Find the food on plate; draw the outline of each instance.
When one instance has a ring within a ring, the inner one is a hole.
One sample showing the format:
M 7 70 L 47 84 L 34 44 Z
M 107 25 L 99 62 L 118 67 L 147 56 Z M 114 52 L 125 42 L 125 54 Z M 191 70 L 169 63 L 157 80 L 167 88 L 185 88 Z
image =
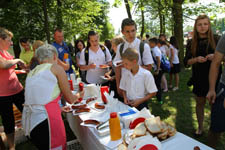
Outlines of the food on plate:
M 133 137 L 137 137 L 146 135 L 146 132 L 147 130 L 145 126 L 144 122 L 140 123 L 135 127 L 133 134 Z
M 74 112 L 76 113 L 89 112 L 90 112 L 90 108 L 81 108 L 79 109 L 78 109 Z
M 99 65 L 99 67 L 105 69 L 103 68 L 108 68 L 110 66 L 106 64 L 101 64 L 103 65 Z
M 77 109 L 86 108 L 88 106 L 85 104 L 81 104 L 83 105 L 72 105 L 71 108 L 73 109 Z
M 80 101 L 77 101 L 73 103 L 75 104 L 75 105 L 80 103 Z
M 86 101 L 86 104 L 90 103 L 92 101 L 96 100 L 98 98 L 96 97 L 92 98 L 88 98 Z
M 145 118 L 141 117 L 140 117 L 138 118 L 137 118 L 133 121 L 130 123 L 129 127 L 130 129 L 134 129 L 138 124 L 145 121 Z
M 125 144 L 121 143 L 118 147 L 117 149 L 120 150 L 127 150 L 127 146 Z
M 103 122 L 98 125 L 97 125 L 96 129 L 99 130 L 109 127 L 109 121 L 108 120 L 104 122 Z
M 200 150 L 200 149 L 197 145 L 196 147 L 195 145 L 194 150 Z
M 105 106 L 101 104 L 97 103 L 95 103 L 95 108 L 98 109 L 105 109 Z
M 84 123 L 87 124 L 99 125 L 101 123 L 99 121 L 92 119 L 87 119 L 89 120 L 85 120 Z
M 147 129 L 150 133 L 155 134 L 160 133 L 162 131 L 162 127 L 159 115 L 158 117 L 154 117 L 146 119 L 145 121 L 145 125 Z

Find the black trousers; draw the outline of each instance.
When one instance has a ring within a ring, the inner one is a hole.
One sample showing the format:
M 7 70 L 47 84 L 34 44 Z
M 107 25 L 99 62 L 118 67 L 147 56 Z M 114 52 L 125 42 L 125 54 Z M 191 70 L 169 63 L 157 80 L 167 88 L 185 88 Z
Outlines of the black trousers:
M 15 104 L 18 109 L 19 109 L 21 113 L 23 109 L 23 104 L 25 100 L 24 99 L 24 90 L 22 90 L 22 91 L 16 94 L 9 96 L 1 96 L 0 99 L 0 114 L 2 118 L 2 123 L 4 127 L 4 131 L 6 134 L 10 134 L 15 132 L 15 123 L 13 109 L 13 104 Z
M 47 119 L 43 121 L 39 124 L 31 131 L 30 135 L 30 139 L 33 144 L 40 150 L 49 150 L 49 128 L 48 121 Z
M 163 73 L 163 72 L 161 69 L 157 75 L 154 75 L 155 83 L 157 87 L 158 91 L 156 95 L 158 101 L 162 101 L 162 96 L 161 81 Z

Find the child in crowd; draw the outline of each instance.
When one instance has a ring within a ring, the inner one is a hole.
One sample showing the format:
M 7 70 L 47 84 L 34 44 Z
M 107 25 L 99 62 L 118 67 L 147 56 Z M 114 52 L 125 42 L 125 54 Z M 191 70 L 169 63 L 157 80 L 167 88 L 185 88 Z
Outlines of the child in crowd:
M 161 55 L 162 55 L 160 50 L 158 46 L 157 45 L 158 42 L 157 38 L 152 38 L 149 40 L 149 44 L 151 49 L 154 62 L 153 69 L 154 71 L 153 76 L 154 74 L 155 83 L 158 89 L 157 96 L 156 94 L 157 100 L 161 103 L 162 103 L 162 99 L 161 96 L 162 98 L 161 82 L 162 77 L 163 73 L 162 69 L 160 68 L 161 62 Z
M 170 72 L 169 87 L 171 89 L 174 91 L 178 90 L 179 88 L 179 79 L 180 65 L 178 55 L 178 46 L 177 41 L 175 37 L 176 36 L 172 36 L 170 39 L 170 55 L 169 53 L 170 60 L 170 64 L 171 68 Z M 173 89 L 172 87 L 172 81 L 174 77 L 175 79 L 175 85 Z
M 123 54 L 122 53 L 122 57 L 123 65 L 126 69 L 122 75 L 120 85 L 120 87 L 118 88 L 122 89 L 123 96 L 124 100 L 124 103 L 136 108 L 140 110 L 145 107 L 149 107 L 147 101 L 151 98 L 156 95 L 157 90 L 154 79 L 150 71 L 147 70 L 143 68 L 138 64 L 139 56 L 138 51 L 132 48 L 127 48 Z

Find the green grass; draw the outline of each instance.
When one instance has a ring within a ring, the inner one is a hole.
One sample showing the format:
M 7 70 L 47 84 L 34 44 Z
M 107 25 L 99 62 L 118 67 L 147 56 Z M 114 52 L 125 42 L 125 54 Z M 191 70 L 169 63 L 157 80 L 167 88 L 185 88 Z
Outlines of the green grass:
M 175 92 L 171 91 L 167 92 L 168 93 L 163 93 L 163 98 L 164 102 L 162 105 L 158 103 L 156 99 L 153 99 L 153 100 L 149 102 L 149 110 L 150 108 L 152 114 L 156 116 L 160 116 L 161 119 L 170 124 L 174 126 L 177 130 L 178 131 L 187 135 L 193 138 L 193 134 L 195 131 L 197 127 L 197 120 L 195 110 L 195 102 L 194 95 L 192 92 L 192 87 L 188 87 L 186 84 L 189 79 L 191 75 L 191 71 L 188 69 L 184 69 L 180 74 L 180 79 L 179 90 Z M 207 145 L 207 137 L 210 121 L 210 107 L 208 103 L 206 104 L 205 110 L 204 131 L 204 135 L 201 137 L 195 139 Z M 216 150 L 224 150 L 225 148 L 225 134 L 223 134 L 223 135 L 217 146 Z
M 197 121 L 195 111 L 195 101 L 194 96 L 192 93 L 192 87 L 188 87 L 186 84 L 189 79 L 191 75 L 191 73 L 190 69 L 184 69 L 180 74 L 180 79 L 179 90 L 175 92 L 170 91 L 166 93 L 163 93 L 163 98 L 164 102 L 162 105 L 158 103 L 156 99 L 154 97 L 149 103 L 149 108 L 152 114 L 156 116 L 160 116 L 161 119 L 170 124 L 174 126 L 178 131 L 187 135 L 193 138 L 193 134 L 195 130 L 197 127 Z M 205 110 L 204 131 L 205 134 L 201 137 L 195 139 L 205 144 L 207 144 L 207 135 L 209 127 L 210 121 L 210 107 L 208 103 L 207 104 Z M 33 149 L 32 144 L 29 142 L 28 142 L 17 145 L 17 150 L 20 150 Z M 223 134 L 217 146 L 216 150 L 224 150 L 225 148 L 225 134 Z M 25 77 L 22 75 L 23 76 L 18 76 L 24 85 L 24 81 Z M 68 128 L 67 124 L 65 128 Z M 69 137 L 70 139 L 70 134 Z

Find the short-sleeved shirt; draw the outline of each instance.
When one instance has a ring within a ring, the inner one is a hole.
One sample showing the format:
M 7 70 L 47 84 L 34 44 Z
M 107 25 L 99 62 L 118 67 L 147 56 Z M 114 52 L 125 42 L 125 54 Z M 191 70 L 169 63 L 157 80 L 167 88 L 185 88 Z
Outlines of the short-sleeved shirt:
M 91 69 L 87 70 L 86 79 L 86 80 L 88 83 L 101 84 L 105 82 L 101 77 L 102 76 L 107 72 L 107 69 L 103 69 L 98 66 L 106 63 L 112 61 L 112 58 L 110 53 L 108 49 L 105 46 L 106 52 L 106 57 L 105 54 L 99 46 L 99 48 L 97 52 L 92 51 L 89 47 L 89 58 L 88 65 L 92 64 L 92 63 L 96 64 L 96 68 L 95 69 Z M 80 65 L 86 65 L 85 54 L 85 49 L 83 49 L 80 55 Z
M 29 64 L 33 56 L 33 50 L 32 49 L 28 51 L 26 51 L 23 49 L 20 54 L 19 58 L 25 62 L 27 64 Z
M 64 61 L 64 54 L 67 53 L 68 53 L 69 57 L 69 63 L 70 67 L 69 70 L 68 70 L 65 72 L 70 74 L 73 73 L 72 65 L 72 61 L 71 57 L 69 53 L 69 49 L 65 42 L 64 41 L 62 45 L 60 45 L 55 42 L 52 43 L 52 44 L 57 50 L 58 54 L 58 58 L 62 61 Z
M 174 64 L 179 64 L 178 52 L 178 48 L 177 50 L 173 45 L 170 45 L 170 49 L 172 49 L 174 53 L 174 58 L 172 62 Z M 171 57 L 171 51 L 169 54 L 169 57 Z
M 125 41 L 123 50 L 123 54 L 127 48 L 133 48 L 137 50 L 139 54 L 139 58 L 138 63 L 140 66 L 145 65 L 154 64 L 154 63 L 151 53 L 149 45 L 145 43 L 144 46 L 143 56 L 141 59 L 140 51 L 140 47 L 139 47 L 141 42 L 142 41 L 137 38 L 135 38 L 135 39 L 132 43 L 128 43 L 130 42 Z M 116 55 L 113 61 L 115 62 L 119 60 L 121 60 L 120 50 L 120 46 L 123 44 L 119 44 L 121 45 L 118 45 Z M 122 68 L 121 73 L 122 74 L 126 69 L 124 68 Z
M 127 48 L 133 48 L 137 50 L 139 54 L 139 59 L 138 64 L 141 65 L 146 65 L 153 64 L 154 62 L 152 58 L 152 55 L 151 54 L 149 45 L 145 43 L 144 46 L 143 56 L 141 60 L 140 52 L 140 48 L 139 48 L 141 40 L 138 39 L 138 38 L 134 38 L 136 39 L 131 43 L 127 43 L 129 42 L 125 41 L 123 50 L 123 54 L 124 52 Z M 120 53 L 120 49 L 121 43 L 119 46 L 118 44 L 116 55 L 114 59 L 114 61 L 122 60 L 121 59 Z M 143 62 L 144 64 L 141 63 Z
M 159 57 L 161 61 L 161 54 L 162 56 L 160 49 L 159 50 L 158 46 L 156 46 L 150 50 L 152 50 L 152 58 L 153 56 L 156 61 L 156 57 Z M 155 71 L 156 69 L 157 71 L 157 65 L 155 62 L 153 67 Z
M 216 50 L 217 51 L 225 55 L 225 33 L 220 39 L 217 45 Z M 221 83 L 225 84 L 225 72 L 224 69 L 221 75 L 220 82 L 223 82 Z
M 15 67 L 16 67 L 15 65 L 8 69 L 0 69 L 0 97 L 3 96 L 10 96 L 18 93 L 22 91 L 23 89 L 23 87 L 19 81 L 15 72 Z M 5 59 L 7 60 L 11 60 L 14 58 L 6 51 L 5 50 L 4 55 L 0 50 L 0 56 Z
M 129 100 L 134 100 L 138 99 L 143 98 L 148 94 L 150 93 L 154 93 L 158 91 L 156 86 L 155 83 L 153 75 L 147 70 L 139 66 L 139 68 L 138 72 L 134 75 L 128 70 L 125 70 L 122 76 L 120 84 L 120 89 L 126 91 L 126 95 Z

